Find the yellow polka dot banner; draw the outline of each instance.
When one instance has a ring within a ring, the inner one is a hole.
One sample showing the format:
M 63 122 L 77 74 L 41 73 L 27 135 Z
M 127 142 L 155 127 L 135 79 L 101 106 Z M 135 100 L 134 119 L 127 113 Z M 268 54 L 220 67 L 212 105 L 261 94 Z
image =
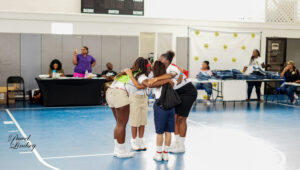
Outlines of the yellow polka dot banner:
M 232 32 L 217 30 L 204 30 L 197 28 L 189 28 L 189 57 L 188 62 L 189 68 L 188 68 L 190 76 L 195 78 L 201 69 L 201 65 L 203 61 L 209 61 L 211 70 L 217 69 L 220 70 L 228 70 L 235 69 L 242 70 L 245 66 L 249 64 L 250 58 L 252 54 L 253 49 L 260 49 L 260 33 L 250 32 L 242 32 L 232 31 Z

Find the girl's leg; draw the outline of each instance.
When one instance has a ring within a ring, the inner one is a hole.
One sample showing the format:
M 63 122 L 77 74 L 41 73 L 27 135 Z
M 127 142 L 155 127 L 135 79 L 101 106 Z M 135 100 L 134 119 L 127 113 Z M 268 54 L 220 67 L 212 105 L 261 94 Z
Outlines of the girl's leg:
M 156 146 L 160 146 L 161 147 L 163 143 L 163 134 L 157 134 L 156 142 Z
M 171 144 L 171 133 L 169 132 L 165 132 L 165 146 L 168 146 L 168 148 Z
M 117 137 L 116 135 L 118 143 L 121 144 L 125 143 L 126 127 L 127 121 L 128 123 L 129 115 L 129 105 L 127 105 L 116 109 L 117 113 L 116 116 L 117 114 L 117 124 L 116 131 Z
M 139 134 L 139 138 L 143 138 L 144 136 L 144 132 L 145 126 L 141 126 L 138 128 Z
M 165 132 L 165 133 L 164 148 L 162 158 L 164 161 L 168 161 L 169 159 L 168 153 L 169 153 L 171 142 L 171 133 L 169 132 Z
M 116 115 L 117 113 L 115 112 L 117 112 L 115 108 L 111 108 L 112 111 L 115 119 L 117 123 L 117 119 Z M 114 138 L 115 142 L 117 138 L 116 135 L 117 124 L 114 129 Z
M 134 139 L 136 139 L 137 135 L 137 132 L 138 128 L 136 127 L 131 127 L 132 137 Z
M 143 136 L 144 138 L 144 134 L 145 126 L 143 125 L 144 126 L 140 126 L 138 129 L 139 133 L 138 131 L 139 135 L 138 136 L 139 149 L 144 150 L 146 150 L 147 149 L 145 145 L 145 142 Z
M 131 127 L 132 136 L 131 143 L 131 148 L 134 150 L 140 150 L 141 149 L 139 145 L 139 141 L 137 137 L 138 131 L 138 127 Z
M 129 115 L 129 105 L 127 105 L 116 109 L 117 111 L 116 118 L 117 116 L 117 123 L 116 132 L 117 142 L 116 146 L 117 150 L 116 155 L 118 158 L 127 158 L 132 157 L 135 155 L 131 152 L 129 152 L 126 150 L 125 141 L 126 129 L 126 125 L 128 121 Z
M 153 158 L 154 160 L 158 161 L 162 161 L 162 150 L 163 138 L 163 134 L 157 134 L 156 139 L 156 152 Z
M 175 133 L 174 131 L 175 139 L 175 145 L 178 144 L 179 140 L 179 136 L 180 138 L 179 133 L 179 128 L 180 126 L 179 121 L 179 117 L 176 113 L 175 116 Z
M 186 136 L 187 128 L 187 123 L 186 122 L 187 118 L 182 116 L 179 116 L 178 120 L 179 118 L 179 133 L 180 137 L 185 137 Z

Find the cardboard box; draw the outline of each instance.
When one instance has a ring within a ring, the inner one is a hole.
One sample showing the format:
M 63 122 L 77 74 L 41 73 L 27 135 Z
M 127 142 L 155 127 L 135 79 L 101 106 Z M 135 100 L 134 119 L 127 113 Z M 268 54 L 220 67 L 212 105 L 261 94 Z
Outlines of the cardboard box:
M 7 87 L 0 87 L 0 104 L 7 104 L 7 98 L 6 100 L 7 96 L 6 98 L 7 92 Z M 11 92 L 7 95 L 9 95 L 9 98 L 12 98 L 16 95 L 12 92 Z M 15 103 L 15 99 L 11 99 L 9 100 L 9 104 L 13 104 Z M 15 90 L 16 88 L 16 86 L 11 86 L 13 87 L 9 87 L 9 90 Z

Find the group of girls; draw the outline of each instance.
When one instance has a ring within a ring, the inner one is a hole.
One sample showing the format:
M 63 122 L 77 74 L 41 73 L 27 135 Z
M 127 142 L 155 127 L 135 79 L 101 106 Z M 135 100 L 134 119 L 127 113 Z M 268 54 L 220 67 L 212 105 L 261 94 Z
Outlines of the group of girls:
M 114 140 L 115 144 L 114 151 L 114 156 L 121 158 L 127 158 L 135 156 L 133 153 L 126 149 L 125 144 L 126 125 L 129 119 L 132 134 L 131 145 L 132 150 L 146 150 L 144 138 L 145 125 L 147 124 L 148 100 L 147 89 L 150 88 L 155 96 L 155 101 L 153 106 L 154 112 L 154 116 L 155 130 L 157 135 L 156 140 L 156 152 L 154 156 L 154 160 L 159 161 L 168 161 L 168 152 L 178 153 L 185 152 L 185 139 L 187 128 L 186 120 L 193 104 L 197 97 L 197 91 L 196 89 L 183 73 L 182 69 L 171 64 L 175 55 L 173 51 L 168 51 L 160 56 L 152 67 L 148 60 L 142 57 L 137 58 L 132 67 L 118 74 L 113 82 L 107 91 L 107 102 L 112 111 L 116 121 L 116 125 L 114 129 Z M 167 110 L 160 108 L 157 104 L 157 102 L 160 98 L 163 84 L 171 83 L 173 88 L 179 95 L 182 102 L 173 108 Z M 175 141 L 173 146 L 171 148 L 171 133 L 175 132 Z

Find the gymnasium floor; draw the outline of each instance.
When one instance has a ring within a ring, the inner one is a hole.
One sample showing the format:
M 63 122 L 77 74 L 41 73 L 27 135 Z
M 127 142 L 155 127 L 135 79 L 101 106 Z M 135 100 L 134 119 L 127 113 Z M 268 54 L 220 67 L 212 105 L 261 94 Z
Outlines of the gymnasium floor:
M 169 162 L 156 163 L 152 158 L 155 150 L 155 138 L 152 107 L 149 108 L 149 119 L 145 134 L 148 150 L 144 152 L 137 152 L 134 158 L 128 159 L 119 159 L 112 157 L 113 145 L 113 129 L 115 122 L 109 107 L 76 107 L 46 108 L 39 106 L 28 106 L 24 108 L 12 108 L 7 111 L 4 107 L 0 111 L 0 170 L 37 170 L 50 169 L 46 165 L 65 170 L 80 170 L 84 169 L 93 170 L 118 170 L 122 169 L 139 170 L 151 170 L 155 169 L 162 170 L 191 170 L 195 169 L 210 170 L 294 170 L 300 170 L 300 105 L 292 106 L 285 103 L 278 104 L 273 102 L 256 103 L 252 102 L 248 104 L 243 102 L 219 104 L 209 106 L 199 103 L 194 107 L 188 120 L 188 135 L 186 143 L 187 153 L 177 155 L 171 154 Z M 30 137 L 31 144 L 36 144 L 36 154 L 24 149 L 11 149 L 8 140 L 9 136 L 22 135 L 20 131 Z M 127 143 L 129 149 L 130 131 L 128 127 L 127 132 Z

